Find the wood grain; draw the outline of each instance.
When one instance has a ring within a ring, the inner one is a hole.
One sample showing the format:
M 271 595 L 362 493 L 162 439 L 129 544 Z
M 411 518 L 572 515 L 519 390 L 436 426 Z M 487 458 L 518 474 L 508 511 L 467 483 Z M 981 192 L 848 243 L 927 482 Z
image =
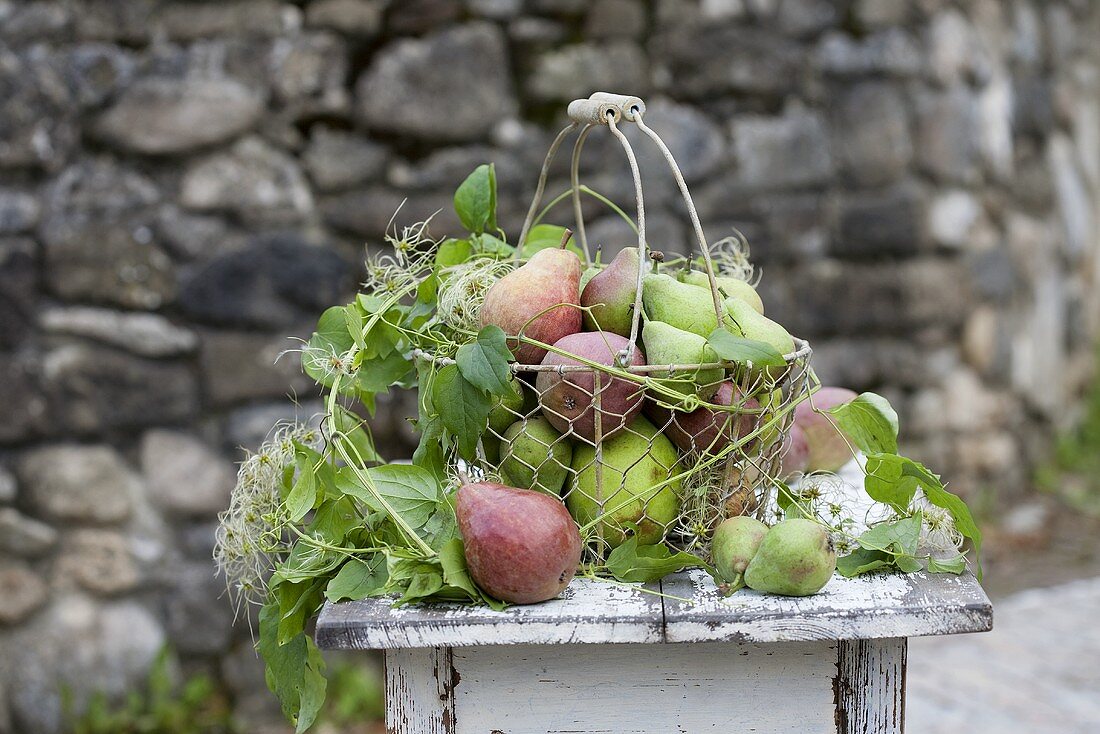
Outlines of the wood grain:
M 839 643 L 837 673 L 835 684 L 836 700 L 836 730 L 838 734 L 902 734 L 904 727 L 905 676 L 906 672 L 907 643 L 905 639 L 890 638 L 884 639 L 843 641 Z
M 458 679 L 454 672 L 451 647 L 389 650 L 385 656 L 385 685 L 386 721 L 390 734 L 455 734 L 454 689 Z
M 695 570 L 669 576 L 660 584 L 647 587 L 671 596 L 659 597 L 632 586 L 576 578 L 559 600 L 495 612 L 485 607 L 437 604 L 393 609 L 388 598 L 325 605 L 317 624 L 317 645 L 327 649 L 376 649 L 505 644 L 573 644 L 740 641 L 763 642 L 890 638 L 986 631 L 992 627 L 992 611 L 988 598 L 972 575 L 882 574 L 848 580 L 836 575 L 819 595 L 800 598 L 781 597 L 744 590 L 724 599 L 706 573 Z

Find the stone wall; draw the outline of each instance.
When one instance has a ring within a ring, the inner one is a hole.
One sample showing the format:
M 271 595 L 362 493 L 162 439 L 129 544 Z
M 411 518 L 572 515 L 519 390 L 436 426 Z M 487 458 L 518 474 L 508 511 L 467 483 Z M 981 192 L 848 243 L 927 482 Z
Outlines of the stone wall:
M 763 272 L 761 292 L 771 314 L 814 342 L 817 368 L 826 381 L 885 392 L 902 412 L 905 444 L 971 496 L 987 488 L 1003 506 L 1026 481 L 1026 458 L 1042 453 L 1053 427 L 1073 419 L 1076 393 L 1089 372 L 1100 311 L 1100 64 L 1097 57 L 1100 10 L 1086 0 L 529 0 L 228 0 L 224 1 L 0 0 L 0 575 L 0 732 L 57 730 L 59 685 L 120 691 L 140 675 L 163 640 L 171 640 L 189 666 L 216 672 L 239 694 L 238 709 L 254 718 L 271 710 L 245 629 L 231 630 L 231 613 L 210 565 L 213 521 L 232 486 L 237 446 L 256 446 L 276 419 L 315 411 L 314 392 L 291 359 L 274 360 L 325 306 L 350 296 L 366 242 L 376 247 L 396 206 L 410 223 L 448 205 L 453 188 L 476 163 L 495 160 L 501 188 L 501 220 L 513 236 L 566 101 L 598 88 L 646 96 L 650 121 L 679 156 L 711 237 L 742 229 Z M 670 180 L 649 148 L 642 155 L 653 244 L 665 250 L 686 248 L 688 232 Z M 626 165 L 617 149 L 593 135 L 583 180 L 626 204 L 631 200 Z M 407 451 L 406 403 L 393 399 L 380 410 L 379 427 L 394 453 Z M 630 241 L 623 226 L 596 204 L 588 209 L 591 237 L 613 248 Z M 556 167 L 551 192 L 560 191 L 566 167 Z M 435 232 L 455 226 L 444 210 Z

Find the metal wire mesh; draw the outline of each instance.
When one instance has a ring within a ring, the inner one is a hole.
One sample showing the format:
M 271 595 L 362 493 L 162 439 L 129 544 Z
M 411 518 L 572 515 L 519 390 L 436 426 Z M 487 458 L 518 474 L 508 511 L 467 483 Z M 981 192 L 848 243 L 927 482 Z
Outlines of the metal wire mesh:
M 636 124 L 661 150 L 683 195 L 695 231 L 718 324 L 725 320 L 712 254 L 684 179 L 666 145 L 643 121 L 644 104 L 636 98 L 598 93 L 570 105 L 571 124 L 556 137 L 542 168 L 536 194 L 517 245 L 517 257 L 541 200 L 551 159 L 569 133 L 581 128 L 572 155 L 571 180 L 578 238 L 586 255 L 588 250 L 579 198 L 578 162 L 586 136 L 602 123 L 621 144 L 630 165 L 636 193 L 639 264 L 633 319 L 628 337 L 605 334 L 606 354 L 587 354 L 587 362 L 553 350 L 541 364 L 513 364 L 515 391 L 494 405 L 473 466 L 464 466 L 470 475 L 560 496 L 580 527 L 590 561 L 599 559 L 634 535 L 645 545 L 662 541 L 706 556 L 711 531 L 726 517 L 741 514 L 762 515 L 781 484 L 781 464 L 795 405 L 808 395 L 810 344 L 797 339 L 782 368 L 730 362 L 648 365 L 638 342 L 642 313 L 642 285 L 648 261 L 642 183 L 633 150 L 615 123 L 625 120 Z

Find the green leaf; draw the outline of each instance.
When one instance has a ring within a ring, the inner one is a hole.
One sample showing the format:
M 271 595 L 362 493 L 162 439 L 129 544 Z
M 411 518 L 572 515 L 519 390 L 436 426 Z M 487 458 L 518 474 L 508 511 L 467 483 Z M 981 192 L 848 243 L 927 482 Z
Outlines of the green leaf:
M 522 247 L 522 258 L 529 258 L 537 252 L 544 249 L 559 248 L 567 228 L 561 226 L 548 224 L 540 224 L 531 228 Z M 571 239 L 565 249 L 570 250 L 583 259 L 583 250 Z
M 349 532 L 361 526 L 363 521 L 362 517 L 357 511 L 351 499 L 345 496 L 323 501 L 314 514 L 313 518 L 307 527 L 307 531 L 312 537 L 320 539 L 332 545 L 341 545 Z
M 720 359 L 733 362 L 750 362 L 755 366 L 776 366 L 781 367 L 785 365 L 784 356 L 768 343 L 749 339 L 735 335 L 727 329 L 720 327 L 710 334 L 708 341 Z
M 909 517 L 878 524 L 870 528 L 859 537 L 860 546 L 869 550 L 878 550 L 895 554 L 905 554 L 911 556 L 916 554 L 920 536 L 922 523 L 922 518 L 919 513 Z
M 358 385 L 360 389 L 370 393 L 386 392 L 392 386 L 402 381 L 414 368 L 413 362 L 398 351 L 394 351 L 385 357 L 364 364 L 358 371 Z
M 259 637 L 257 648 L 264 660 L 265 666 L 265 679 L 269 688 L 278 698 L 285 716 L 292 722 L 296 722 L 296 733 L 304 732 L 314 723 L 326 696 L 325 664 L 314 643 L 303 633 L 297 634 L 285 644 L 279 644 L 277 637 L 280 617 L 277 603 L 270 602 L 261 608 L 259 618 Z
M 289 519 L 293 522 L 298 522 L 316 505 L 317 495 L 317 484 L 314 465 L 310 457 L 300 452 L 295 455 L 298 472 L 298 476 L 285 503 Z
M 349 332 L 345 307 L 332 307 L 323 312 L 319 320 L 315 331 L 308 342 L 308 348 L 302 353 L 302 366 L 306 374 L 320 384 L 330 388 L 332 382 L 331 377 L 326 374 L 325 359 L 342 356 L 356 344 Z
M 446 269 L 467 261 L 474 250 L 470 241 L 465 239 L 456 239 L 452 238 L 444 241 L 440 246 L 436 254 L 435 263 L 438 269 Z
M 367 429 L 364 420 L 354 413 L 337 404 L 333 416 L 333 421 L 338 431 L 344 434 L 345 439 L 355 450 L 349 452 L 364 465 L 383 461 L 382 457 L 378 454 L 374 446 L 372 438 Z
M 422 534 L 424 538 L 432 548 L 441 551 L 443 546 L 451 540 L 458 537 L 457 521 L 453 507 L 449 501 L 445 498 L 422 528 Z
M 929 502 L 950 512 L 954 520 L 956 529 L 965 537 L 971 540 L 974 550 L 975 572 L 977 579 L 981 582 L 983 574 L 980 558 L 982 539 L 981 532 L 973 518 L 968 507 L 962 499 L 942 487 L 937 478 L 936 485 L 922 486 L 925 496 Z
M 496 186 L 495 169 L 493 164 L 484 164 L 477 167 L 456 190 L 454 197 L 454 209 L 461 223 L 472 233 L 479 234 L 496 228 Z
M 490 324 L 481 329 L 474 342 L 462 345 L 457 351 L 456 360 L 460 372 L 467 381 L 491 394 L 503 396 L 511 393 L 514 389 L 511 385 L 511 370 L 509 364 L 513 357 L 507 346 L 505 333 L 500 327 Z
M 460 456 L 469 461 L 476 459 L 476 449 L 478 441 L 487 428 L 487 419 L 493 403 L 492 399 L 476 386 L 463 377 L 457 365 L 447 365 L 439 370 L 433 383 L 432 400 L 447 430 L 453 434 L 457 442 Z
M 864 482 L 866 492 L 874 500 L 891 506 L 900 512 L 907 512 L 918 487 L 918 478 L 907 472 L 907 467 L 911 460 L 894 454 L 877 453 L 867 455 L 865 466 L 866 476 Z
M 306 580 L 294 583 L 288 582 L 279 583 L 271 591 L 279 606 L 279 620 L 277 634 L 277 639 L 280 645 L 285 644 L 298 634 L 303 632 L 306 620 L 314 615 L 320 607 L 322 582 L 312 576 Z
M 413 464 L 427 470 L 441 484 L 446 478 L 446 460 L 443 447 L 444 426 L 441 418 L 432 418 L 420 423 L 421 436 L 412 458 Z
M 961 554 L 959 554 L 949 559 L 937 559 L 933 557 L 929 557 L 927 564 L 927 570 L 931 573 L 944 573 L 961 574 L 966 568 L 966 562 L 965 557 Z
M 374 554 L 367 560 L 352 558 L 343 565 L 338 573 L 328 582 L 325 593 L 326 598 L 333 603 L 344 599 L 357 600 L 381 594 L 388 579 L 386 557 L 380 552 Z
M 858 548 L 851 553 L 838 559 L 837 564 L 837 571 L 843 576 L 851 578 L 871 571 L 893 567 L 892 555 L 881 551 Z
M 646 545 L 639 546 L 637 536 L 633 536 L 610 552 L 606 562 L 606 568 L 617 580 L 628 582 L 647 582 L 659 580 L 665 576 L 688 567 L 706 566 L 702 559 L 692 554 L 683 551 L 675 553 L 664 544 Z
M 865 454 L 882 453 L 897 454 L 898 420 L 897 414 L 886 399 L 874 393 L 864 392 L 848 403 L 837 406 L 828 411 L 842 430 Z
M 359 477 L 347 466 L 337 472 L 336 484 L 342 492 L 357 499 L 373 511 L 384 512 L 385 508 L 379 498 L 383 500 L 413 529 L 422 527 L 436 509 L 440 499 L 440 488 L 436 479 L 430 472 L 419 466 L 408 464 L 386 464 L 361 470 L 371 482 L 378 496 L 360 481 Z
M 922 562 L 913 556 L 905 554 L 896 554 L 893 558 L 894 563 L 898 569 L 905 573 L 911 573 L 922 570 Z
M 490 255 L 498 257 L 509 257 L 513 255 L 514 251 L 513 247 L 494 235 L 486 233 L 475 236 L 474 240 L 476 247 L 476 252 L 485 255 Z
M 455 537 L 444 544 L 439 552 L 439 559 L 443 572 L 443 579 L 446 584 L 461 589 L 469 594 L 472 600 L 480 600 L 482 595 L 469 574 L 464 552 L 464 545 L 462 539 Z

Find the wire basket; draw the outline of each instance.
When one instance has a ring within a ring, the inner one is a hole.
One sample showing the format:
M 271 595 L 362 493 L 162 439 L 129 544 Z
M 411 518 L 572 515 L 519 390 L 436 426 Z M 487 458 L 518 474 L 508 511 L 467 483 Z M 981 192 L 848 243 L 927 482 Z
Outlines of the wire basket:
M 643 330 L 643 279 L 661 257 L 648 250 L 642 180 L 632 146 L 618 124 L 633 123 L 656 145 L 666 159 L 686 204 L 712 300 L 716 327 L 727 320 L 713 259 L 685 180 L 663 140 L 644 123 L 645 103 L 637 97 L 599 93 L 569 104 L 570 121 L 549 148 L 515 252 L 519 256 L 543 197 L 550 165 L 562 143 L 579 128 L 571 159 L 571 191 L 576 239 L 587 262 L 591 262 L 580 198 L 579 164 L 585 140 L 597 127 L 604 127 L 619 141 L 629 164 L 636 195 L 638 271 L 634 305 L 628 335 L 605 332 L 593 353 L 590 339 L 585 358 L 569 350 L 568 338 L 535 351 L 546 354 L 540 363 L 513 363 L 515 391 L 494 406 L 473 463 L 451 457 L 452 464 L 477 479 L 492 479 L 561 496 L 580 528 L 591 560 L 598 560 L 634 536 L 640 544 L 664 543 L 705 555 L 712 529 L 727 516 L 761 514 L 781 485 L 781 463 L 794 408 L 809 392 L 811 348 L 807 342 L 793 337 L 794 350 L 783 355 L 784 366 L 756 366 L 749 362 L 715 361 L 680 364 L 647 364 L 639 339 Z M 447 365 L 451 360 L 420 352 L 419 357 Z

